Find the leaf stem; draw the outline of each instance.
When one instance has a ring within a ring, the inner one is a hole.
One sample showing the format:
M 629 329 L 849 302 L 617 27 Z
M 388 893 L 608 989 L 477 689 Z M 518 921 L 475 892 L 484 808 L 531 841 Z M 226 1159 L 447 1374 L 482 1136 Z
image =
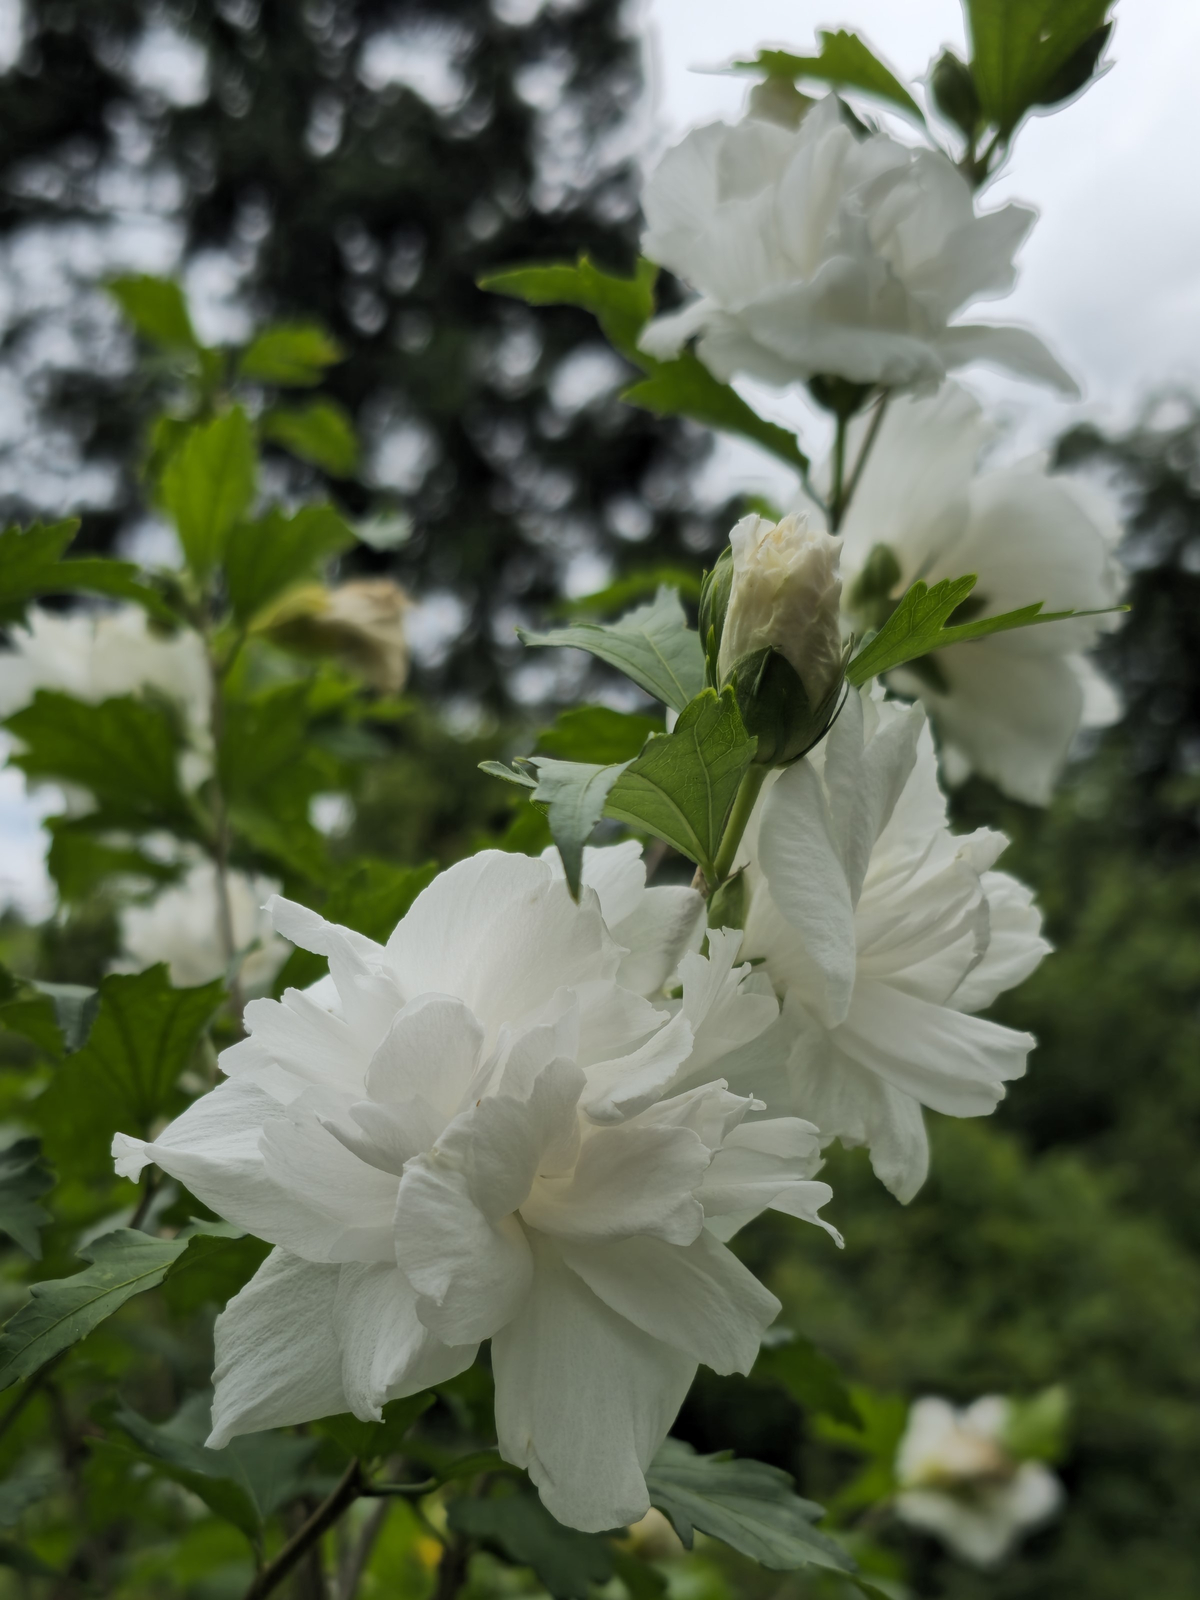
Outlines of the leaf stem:
M 860 482 L 869 455 L 878 437 L 890 399 L 890 390 L 884 390 L 878 400 L 859 453 L 845 486 L 838 512 L 838 523 L 842 522 Z
M 828 506 L 828 517 L 831 532 L 835 533 L 839 530 L 845 507 L 843 495 L 844 486 L 847 433 L 847 418 L 841 411 L 837 414 L 832 466 L 832 482 Z
M 270 1562 L 262 1568 L 246 1592 L 244 1600 L 262 1600 L 273 1591 L 360 1495 L 362 1490 L 361 1461 L 356 1457 L 351 1460 L 338 1484 Z
M 709 886 L 710 891 L 716 891 L 728 876 L 761 788 L 770 769 L 765 765 L 754 763 L 747 770 L 741 781 L 731 809 L 714 863 L 716 881 Z
M 229 862 L 232 834 L 227 803 L 220 774 L 220 754 L 224 731 L 224 670 L 215 655 L 210 637 L 206 636 L 205 643 L 209 667 L 211 700 L 210 727 L 213 749 L 212 799 L 213 823 L 212 857 L 215 875 L 219 934 L 229 975 L 230 1005 L 240 1028 L 245 1006 L 238 965 L 229 882 Z

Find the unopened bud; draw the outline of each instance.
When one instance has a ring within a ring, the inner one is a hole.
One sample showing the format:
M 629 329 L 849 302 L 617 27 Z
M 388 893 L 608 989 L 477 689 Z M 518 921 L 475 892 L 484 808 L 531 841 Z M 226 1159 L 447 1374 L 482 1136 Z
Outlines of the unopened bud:
M 258 624 L 259 630 L 285 647 L 304 654 L 332 656 L 339 659 L 381 692 L 399 693 L 408 677 L 409 655 L 402 619 L 411 602 L 403 589 L 390 578 L 356 579 L 329 589 L 315 582 L 289 592 Z

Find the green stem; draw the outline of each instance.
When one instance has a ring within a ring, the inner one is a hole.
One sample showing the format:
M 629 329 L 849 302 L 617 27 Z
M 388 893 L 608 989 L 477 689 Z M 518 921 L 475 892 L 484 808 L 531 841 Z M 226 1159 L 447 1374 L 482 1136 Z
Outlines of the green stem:
M 747 770 L 736 794 L 714 863 L 715 882 L 709 885 L 710 891 L 716 891 L 728 876 L 762 786 L 770 769 L 765 765 L 754 763 Z
M 828 508 L 828 514 L 831 532 L 836 533 L 840 527 L 844 511 L 844 488 L 847 433 L 847 418 L 839 412 L 837 417 L 832 469 L 832 483 Z
M 849 477 L 845 483 L 838 512 L 838 524 L 842 521 L 860 482 L 868 457 L 876 441 L 882 425 L 890 397 L 890 391 L 884 390 L 878 401 L 861 448 Z

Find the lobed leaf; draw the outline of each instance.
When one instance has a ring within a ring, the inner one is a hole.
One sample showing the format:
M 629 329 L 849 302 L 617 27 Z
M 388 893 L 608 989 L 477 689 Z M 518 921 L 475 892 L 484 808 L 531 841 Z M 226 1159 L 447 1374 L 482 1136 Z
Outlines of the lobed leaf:
M 562 861 L 571 895 L 577 900 L 580 892 L 583 847 L 603 814 L 612 788 L 629 763 L 601 765 L 534 756 L 529 761 L 538 773 L 538 783 L 530 797 L 532 801 L 546 804 L 548 825 Z
M 592 312 L 611 345 L 641 366 L 648 362 L 636 347 L 642 328 L 654 313 L 654 290 L 659 268 L 645 259 L 639 259 L 633 278 L 623 278 L 603 272 L 583 253 L 574 265 L 563 263 L 521 266 L 487 274 L 478 279 L 481 288 L 535 305 L 570 304 Z
M 50 1215 L 37 1201 L 54 1186 L 54 1175 L 42 1158 L 40 1139 L 24 1138 L 15 1141 L 0 1152 L 0 1230 L 35 1260 L 42 1258 L 40 1230 L 50 1219 Z
M 276 507 L 255 521 L 240 525 L 231 537 L 226 554 L 226 586 L 235 621 L 248 623 L 268 602 L 293 585 L 311 577 L 321 564 L 354 543 L 354 534 L 340 514 L 329 504 L 308 505 L 290 515 Z
M 237 406 L 210 421 L 192 426 L 167 461 L 160 480 L 159 493 L 161 504 L 176 526 L 188 566 L 202 582 L 222 559 L 231 532 L 247 511 L 255 493 L 257 462 L 252 428 L 244 410 Z
M 804 56 L 777 49 L 762 49 L 753 60 L 734 63 L 738 70 L 755 70 L 793 80 L 814 80 L 828 83 L 834 87 L 855 89 L 888 102 L 922 125 L 925 119 L 917 103 L 898 77 L 860 36 L 844 29 L 835 31 L 817 30 L 821 49 L 816 56 Z
M 607 764 L 629 761 L 639 754 L 650 736 L 664 731 L 661 719 L 634 713 L 621 712 L 600 705 L 586 705 L 561 712 L 552 727 L 539 732 L 535 754 L 553 757 L 563 761 L 589 761 Z
M 137 581 L 138 569 L 133 563 L 94 557 L 61 559 L 79 528 L 78 519 L 70 518 L 49 524 L 37 523 L 24 529 L 13 525 L 0 533 L 0 625 L 22 621 L 30 600 L 49 594 L 88 592 L 134 601 L 161 620 L 171 622 L 174 614 L 156 592 Z
M 450 1525 L 458 1533 L 491 1545 L 517 1565 L 531 1567 L 555 1600 L 588 1600 L 590 1585 L 607 1583 L 614 1573 L 613 1555 L 607 1540 L 596 1534 L 583 1533 L 559 1523 L 534 1494 L 519 1492 L 487 1498 L 457 1498 L 449 1504 L 447 1518 Z
M 861 1428 L 862 1421 L 849 1389 L 836 1364 L 809 1340 L 800 1335 L 792 1334 L 785 1340 L 762 1348 L 752 1374 L 777 1381 L 806 1409 L 829 1416 L 851 1428 Z

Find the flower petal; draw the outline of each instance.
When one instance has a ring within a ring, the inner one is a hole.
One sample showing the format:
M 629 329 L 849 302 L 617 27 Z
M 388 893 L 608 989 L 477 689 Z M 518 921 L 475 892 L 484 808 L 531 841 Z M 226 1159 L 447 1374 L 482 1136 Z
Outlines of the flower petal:
M 341 1354 L 342 1381 L 348 1409 L 363 1421 L 379 1421 L 382 1405 L 454 1377 L 474 1361 L 478 1345 L 447 1346 L 421 1323 L 416 1312 L 416 1298 L 408 1281 L 393 1263 L 353 1263 L 341 1266 L 332 1320 Z
M 423 994 L 410 1001 L 397 1015 L 370 1060 L 366 1075 L 366 1090 L 371 1099 L 380 1103 L 401 1102 L 418 1095 L 448 1121 L 458 1110 L 475 1071 L 483 1044 L 483 1029 L 463 1001 L 443 994 Z
M 561 1178 L 540 1178 L 521 1207 L 522 1219 L 531 1227 L 560 1239 L 604 1241 L 644 1234 L 682 1245 L 694 1240 L 703 1225 L 703 1208 L 693 1194 L 712 1160 L 711 1152 L 693 1130 L 683 1127 L 641 1127 L 628 1123 L 592 1129 L 584 1138 L 575 1168 Z

